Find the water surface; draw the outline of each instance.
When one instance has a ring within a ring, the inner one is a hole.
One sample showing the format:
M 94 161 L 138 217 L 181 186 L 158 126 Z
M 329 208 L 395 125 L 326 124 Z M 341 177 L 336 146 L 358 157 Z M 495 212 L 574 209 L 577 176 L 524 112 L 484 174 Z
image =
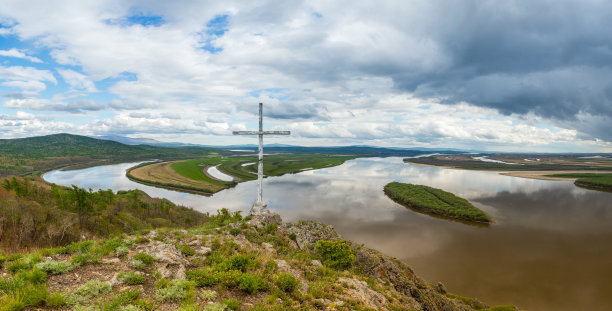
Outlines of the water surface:
M 331 224 L 345 237 L 401 259 L 411 265 L 417 273 L 430 282 L 442 281 L 452 293 L 478 298 L 490 304 L 513 304 L 527 310 L 608 310 L 612 303 L 612 226 L 612 193 L 599 192 L 575 187 L 571 182 L 535 180 L 500 175 L 496 173 L 417 166 L 404 163 L 398 158 L 368 158 L 348 161 L 341 166 L 264 179 L 264 197 L 272 208 L 286 220 L 312 219 Z M 256 197 L 256 182 L 247 182 L 209 197 L 205 197 L 146 186 L 129 181 L 123 174 L 135 162 L 73 171 L 55 171 L 45 174 L 45 180 L 69 186 L 74 184 L 84 188 L 123 190 L 138 188 L 153 196 L 162 197 L 204 212 L 213 212 L 220 208 L 247 211 Z M 390 181 L 417 183 L 440 188 L 466 198 L 497 221 L 488 228 L 474 227 L 417 213 L 396 204 L 383 194 L 382 187 Z

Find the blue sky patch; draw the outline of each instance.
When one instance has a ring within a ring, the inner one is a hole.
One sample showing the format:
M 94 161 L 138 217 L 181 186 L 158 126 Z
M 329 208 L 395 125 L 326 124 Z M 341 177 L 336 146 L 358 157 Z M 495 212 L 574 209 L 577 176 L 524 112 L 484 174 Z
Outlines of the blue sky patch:
M 217 54 L 223 50 L 223 48 L 214 45 L 214 40 L 224 35 L 228 29 L 229 23 L 229 15 L 226 14 L 222 15 L 218 15 L 206 24 L 206 31 L 202 35 L 203 39 L 201 42 L 202 44 L 201 49 L 205 50 L 213 54 Z

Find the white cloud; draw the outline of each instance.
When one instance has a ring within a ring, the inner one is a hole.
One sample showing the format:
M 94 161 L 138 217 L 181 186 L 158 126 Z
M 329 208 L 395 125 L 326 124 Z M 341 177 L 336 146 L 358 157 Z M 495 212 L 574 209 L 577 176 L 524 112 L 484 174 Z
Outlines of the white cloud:
M 45 111 L 61 111 L 73 113 L 80 113 L 88 111 L 98 111 L 106 108 L 106 104 L 96 102 L 90 99 L 74 100 L 69 102 L 48 100 L 43 98 L 29 97 L 22 97 L 10 98 L 4 101 L 4 107 L 8 108 L 19 109 Z
M 66 83 L 70 85 L 73 89 L 85 91 L 90 92 L 96 92 L 98 91 L 95 86 L 93 82 L 86 76 L 78 72 L 68 69 L 57 69 L 58 72 L 62 77 Z
M 12 48 L 8 50 L 0 50 L 0 56 L 12 57 L 17 58 L 25 59 L 31 62 L 38 63 L 43 63 L 41 62 L 43 61 L 38 58 L 30 56 L 21 51 L 20 51 L 15 48 Z

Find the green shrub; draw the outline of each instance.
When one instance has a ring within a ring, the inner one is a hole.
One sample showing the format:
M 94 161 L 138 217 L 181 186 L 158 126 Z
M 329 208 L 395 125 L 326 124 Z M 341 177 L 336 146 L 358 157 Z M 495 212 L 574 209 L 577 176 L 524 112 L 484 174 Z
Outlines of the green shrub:
M 235 236 L 236 236 L 241 233 L 241 229 L 239 228 L 230 228 L 229 231 L 229 233 Z
M 158 282 L 158 286 L 155 291 L 155 295 L 157 300 L 166 302 L 167 301 L 181 301 L 187 297 L 187 291 L 193 284 L 184 279 L 175 279 L 171 281 L 166 281 Z
M 123 242 L 122 240 L 118 239 L 113 239 L 111 240 L 107 240 L 95 250 L 96 252 L 97 253 L 104 256 L 108 255 L 113 252 L 120 246 L 122 246 Z
M 21 295 L 17 294 L 18 295 L 4 295 L 0 296 L 0 306 L 2 306 L 2 310 L 13 311 L 18 311 L 23 310 L 26 306 L 22 299 Z
M 236 311 L 240 309 L 240 303 L 237 299 L 231 298 L 227 299 L 223 299 L 222 302 L 225 306 L 227 310 L 234 310 Z
M 201 310 L 206 311 L 222 311 L 226 310 L 226 306 L 223 304 L 217 303 L 213 303 L 215 304 L 208 304 Z
M 261 290 L 267 290 L 268 285 L 265 279 L 260 275 L 248 273 L 245 273 L 240 276 L 239 281 L 239 286 L 238 284 L 239 289 L 250 294 L 254 294 Z
M 205 289 L 201 291 L 200 296 L 202 300 L 207 301 L 212 301 L 216 300 L 217 296 L 217 292 L 213 290 L 207 290 Z
M 78 266 L 79 266 L 83 265 L 89 261 L 91 257 L 89 253 L 84 253 L 86 254 L 80 254 L 73 257 L 70 261 L 73 265 Z
M 240 270 L 241 272 L 245 272 L 251 267 L 255 266 L 256 262 L 252 259 L 245 255 L 233 255 L 229 260 L 229 269 L 234 270 Z
M 66 304 L 66 299 L 61 293 L 55 292 L 47 296 L 46 301 L 46 305 L 52 308 L 60 308 Z
M 66 303 L 72 306 L 89 304 L 90 300 L 101 295 L 108 294 L 111 290 L 111 286 L 109 283 L 98 280 L 91 280 L 81 286 L 73 292 L 66 297 Z
M 115 251 L 114 251 L 117 256 L 123 256 L 129 253 L 130 250 L 131 249 L 126 246 L 122 245 L 115 248 Z
M 133 259 L 141 261 L 142 263 L 146 265 L 150 265 L 154 262 L 154 258 L 150 255 L 143 253 L 138 253 L 134 255 Z
M 128 271 L 130 272 L 123 272 L 118 275 L 118 279 L 122 280 L 125 284 L 132 285 L 141 284 L 145 283 L 145 276 L 142 274 L 136 273 L 132 271 Z
M 292 292 L 298 287 L 299 283 L 292 274 L 288 273 L 281 273 L 277 279 L 275 281 L 275 285 L 280 289 L 288 293 Z
M 294 233 L 290 233 L 288 236 L 290 239 L 295 241 L 297 239 L 297 235 Z
M 276 224 L 270 224 L 265 228 L 265 232 L 272 235 L 276 234 L 276 232 L 278 228 Z
M 146 243 L 150 241 L 148 238 L 142 237 L 138 237 L 135 241 L 136 244 L 142 244 Z
M 3 267 L 4 263 L 7 259 L 5 256 L 0 256 L 0 269 Z
M 72 270 L 73 266 L 70 262 L 66 261 L 60 261 L 50 260 L 48 261 L 39 263 L 35 265 L 36 268 L 49 273 L 54 274 L 61 274 Z
M 269 274 L 277 271 L 278 267 L 278 265 L 275 261 L 271 260 L 267 262 L 265 268 L 264 273 Z
M 319 240 L 316 245 L 316 251 L 322 258 L 324 264 L 332 268 L 340 270 L 350 268 L 353 263 L 356 259 L 354 250 L 344 241 L 333 241 Z
M 26 270 L 29 268 L 28 265 L 20 261 L 13 261 L 15 262 L 10 262 L 7 266 L 7 270 L 12 273 L 14 273 L 18 272 L 22 270 Z
M 102 309 L 104 311 L 108 311 L 119 310 L 121 306 L 132 306 L 132 310 L 140 310 L 140 309 L 130 304 L 137 300 L 141 293 L 139 290 L 128 290 L 123 291 L 119 293 L 105 305 Z
M 36 268 L 31 269 L 33 270 L 28 271 L 24 271 L 19 273 L 17 277 L 21 279 L 32 284 L 42 284 L 46 283 L 47 279 L 47 274 L 44 272 Z
M 18 291 L 21 297 L 21 301 L 27 306 L 37 306 L 43 303 L 46 299 L 48 294 L 46 285 L 27 285 Z
M 196 287 L 212 286 L 217 285 L 218 281 L 216 273 L 210 268 L 206 268 L 201 270 L 195 270 L 187 271 L 186 274 L 188 279 L 195 282 Z
M 24 255 L 17 253 L 13 253 L 15 254 L 12 254 L 7 257 L 7 261 L 15 261 L 22 258 L 23 256 Z
M 187 245 L 180 245 L 178 248 L 179 252 L 180 250 L 182 254 L 183 253 L 184 256 L 191 256 L 195 255 L 195 250 L 190 247 Z

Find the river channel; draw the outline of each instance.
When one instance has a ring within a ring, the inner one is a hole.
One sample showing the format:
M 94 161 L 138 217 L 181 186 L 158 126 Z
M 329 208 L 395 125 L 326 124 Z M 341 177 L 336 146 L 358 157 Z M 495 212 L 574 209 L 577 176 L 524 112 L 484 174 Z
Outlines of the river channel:
M 610 310 L 612 303 L 612 194 L 578 188 L 568 181 L 547 181 L 505 176 L 496 173 L 418 166 L 405 163 L 399 158 L 360 158 L 335 167 L 264 179 L 264 197 L 270 208 L 281 215 L 285 221 L 312 219 L 333 225 L 344 237 L 398 258 L 412 266 L 417 273 L 431 283 L 442 281 L 450 292 L 479 299 L 489 304 L 512 304 L 526 310 Z M 171 191 L 135 183 L 125 178 L 125 170 L 138 163 L 125 163 L 68 171 L 53 171 L 44 175 L 45 180 L 62 185 L 98 189 L 126 190 L 138 188 L 155 197 L 162 197 L 203 212 L 212 212 L 222 208 L 247 212 L 256 197 L 256 182 L 246 182 L 208 197 Z M 441 188 L 467 199 L 496 220 L 490 227 L 477 227 L 416 213 L 393 202 L 383 194 L 382 187 L 392 181 L 415 183 Z

